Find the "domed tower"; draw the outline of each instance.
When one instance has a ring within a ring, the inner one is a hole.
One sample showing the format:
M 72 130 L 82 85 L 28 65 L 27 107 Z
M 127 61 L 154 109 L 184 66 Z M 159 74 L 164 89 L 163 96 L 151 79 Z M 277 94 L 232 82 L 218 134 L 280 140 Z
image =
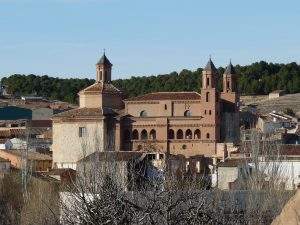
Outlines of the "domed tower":
M 101 108 L 122 109 L 124 106 L 123 100 L 123 95 L 122 91 L 115 87 L 111 82 L 112 65 L 111 63 L 104 53 L 96 65 L 96 82 L 90 86 L 84 89 L 79 92 L 79 104 L 81 108 Z
M 202 114 L 206 123 L 210 124 L 206 129 L 205 133 L 210 140 L 214 142 L 219 142 L 219 124 L 220 112 L 219 93 L 216 88 L 217 84 L 218 76 L 218 72 L 211 59 L 210 58 L 206 66 L 203 70 L 202 75 L 201 101 Z
M 104 53 L 103 55 L 97 63 L 96 66 L 96 82 L 110 83 L 111 81 L 111 75 L 112 65 L 109 60 Z
M 236 112 L 239 110 L 238 107 L 239 97 L 238 92 L 237 79 L 237 75 L 235 70 L 231 62 L 232 61 L 230 61 L 223 75 L 223 90 L 221 94 L 221 97 L 224 103 L 223 110 L 229 112 Z
M 231 142 L 235 143 L 239 141 L 239 135 L 240 137 L 239 128 L 239 96 L 237 82 L 237 75 L 235 69 L 230 61 L 223 75 L 223 90 L 221 93 L 221 106 L 222 110 L 221 119 L 221 140 L 224 142 Z

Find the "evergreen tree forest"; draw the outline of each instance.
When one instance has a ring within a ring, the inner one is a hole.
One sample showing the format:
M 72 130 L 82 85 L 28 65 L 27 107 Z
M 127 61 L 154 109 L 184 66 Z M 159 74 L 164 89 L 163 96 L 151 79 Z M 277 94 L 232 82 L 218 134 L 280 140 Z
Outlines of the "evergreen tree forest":
M 296 93 L 300 92 L 300 65 L 294 62 L 287 64 L 277 64 L 261 61 L 250 65 L 242 66 L 238 65 L 234 67 L 239 78 L 239 89 L 242 95 L 256 95 L 267 94 L 272 91 L 280 89 L 286 91 L 286 93 Z M 10 76 L 2 78 L 1 83 L 6 86 L 8 92 L 14 95 L 30 95 L 34 94 L 45 97 L 49 99 L 53 99 L 75 103 L 78 101 L 77 93 L 82 89 L 96 82 L 91 79 L 68 79 L 56 78 L 45 75 L 41 76 L 33 75 L 25 75 L 15 74 Z M 163 91 L 199 91 L 201 86 L 201 79 L 202 67 L 194 71 L 185 69 L 180 72 L 172 72 L 168 74 L 153 76 L 133 76 L 128 79 L 120 79 L 112 81 L 114 85 L 124 91 L 127 97 L 131 97 L 152 92 Z M 219 67 L 219 83 L 218 88 L 222 89 L 222 78 L 225 68 Z

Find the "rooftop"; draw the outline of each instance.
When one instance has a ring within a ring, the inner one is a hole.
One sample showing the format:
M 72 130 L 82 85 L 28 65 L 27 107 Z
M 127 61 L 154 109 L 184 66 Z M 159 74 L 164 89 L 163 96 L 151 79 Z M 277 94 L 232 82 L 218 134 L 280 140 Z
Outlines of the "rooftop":
M 99 117 L 99 118 L 104 115 L 114 114 L 117 113 L 113 110 L 109 108 L 76 108 L 78 109 L 74 109 L 57 114 L 52 117 L 55 118 L 80 118 L 85 117 L 83 118 L 95 117 Z
M 231 62 L 230 60 L 230 62 L 226 69 L 224 73 L 227 74 L 236 74 L 235 70 Z
M 205 69 L 204 67 L 204 71 L 211 71 L 216 72 L 217 70 L 210 57 L 209 60 L 207 63 Z
M 143 154 L 143 152 L 129 151 L 117 151 L 119 152 L 113 151 L 108 151 L 104 152 L 95 152 L 82 159 L 78 161 L 78 163 L 92 160 L 105 161 L 109 161 L 113 160 L 118 161 L 127 161 L 140 158 Z
M 0 157 L 0 162 L 11 162 L 7 159 L 5 159 Z
M 110 83 L 97 82 L 80 91 L 79 94 L 83 94 L 81 93 L 88 94 L 94 94 L 103 93 L 118 94 L 122 94 L 122 91 L 120 90 Z
M 28 151 L 28 159 L 31 160 L 45 160 L 52 161 L 52 157 L 48 155 L 39 153 L 38 152 Z M 22 150 L 0 150 L 0 152 L 2 152 L 13 155 L 19 157 L 23 156 L 22 155 Z
M 137 101 L 156 100 L 199 100 L 201 99 L 201 95 L 199 93 L 195 92 L 153 92 L 155 93 L 151 93 L 135 97 L 130 98 L 125 100 L 126 101 Z
M 97 65 L 101 65 L 102 64 L 110 66 L 112 66 L 111 62 L 109 60 L 106 56 L 105 53 L 103 55 L 97 63 Z

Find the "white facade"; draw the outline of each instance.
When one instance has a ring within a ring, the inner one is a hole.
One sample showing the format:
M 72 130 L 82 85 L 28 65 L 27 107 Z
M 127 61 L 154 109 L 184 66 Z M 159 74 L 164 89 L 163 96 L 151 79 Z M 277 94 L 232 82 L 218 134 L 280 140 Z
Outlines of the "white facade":
M 298 187 L 296 186 L 300 184 L 300 160 L 279 160 L 281 161 L 276 161 L 260 162 L 259 165 L 260 170 L 264 171 L 264 173 L 266 173 L 271 176 L 272 176 L 272 170 L 273 172 L 276 167 L 278 170 L 277 174 L 281 182 L 285 184 L 285 189 L 289 190 L 293 190 L 297 188 Z
M 67 168 L 76 169 L 76 162 L 81 159 L 90 154 L 97 151 L 103 151 L 104 147 L 103 137 L 104 131 L 104 124 L 102 120 L 98 122 L 75 122 L 53 123 L 53 142 L 52 146 L 53 156 L 53 164 L 54 168 Z

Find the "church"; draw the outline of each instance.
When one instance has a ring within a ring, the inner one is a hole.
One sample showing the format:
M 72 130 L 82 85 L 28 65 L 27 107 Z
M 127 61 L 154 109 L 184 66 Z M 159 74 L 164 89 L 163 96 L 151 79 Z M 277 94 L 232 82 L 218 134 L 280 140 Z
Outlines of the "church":
M 79 92 L 79 107 L 75 109 L 58 114 L 53 117 L 53 143 L 52 147 L 54 168 L 71 168 L 76 169 L 76 162 L 85 157 L 97 151 L 121 151 L 160 152 L 173 155 L 182 155 L 188 158 L 201 155 L 206 157 L 215 158 L 221 157 L 219 149 L 224 152 L 224 145 L 226 133 L 239 127 L 228 127 L 228 124 L 238 124 L 238 116 L 229 117 L 231 121 L 223 122 L 229 119 L 224 115 L 239 115 L 239 96 L 237 88 L 237 75 L 230 61 L 222 77 L 223 90 L 218 92 L 217 87 L 219 76 L 218 71 L 210 58 L 202 73 L 202 88 L 197 92 L 156 92 L 125 99 L 125 94 L 111 83 L 112 77 L 112 64 L 104 53 L 96 65 L 96 79 L 95 83 Z

